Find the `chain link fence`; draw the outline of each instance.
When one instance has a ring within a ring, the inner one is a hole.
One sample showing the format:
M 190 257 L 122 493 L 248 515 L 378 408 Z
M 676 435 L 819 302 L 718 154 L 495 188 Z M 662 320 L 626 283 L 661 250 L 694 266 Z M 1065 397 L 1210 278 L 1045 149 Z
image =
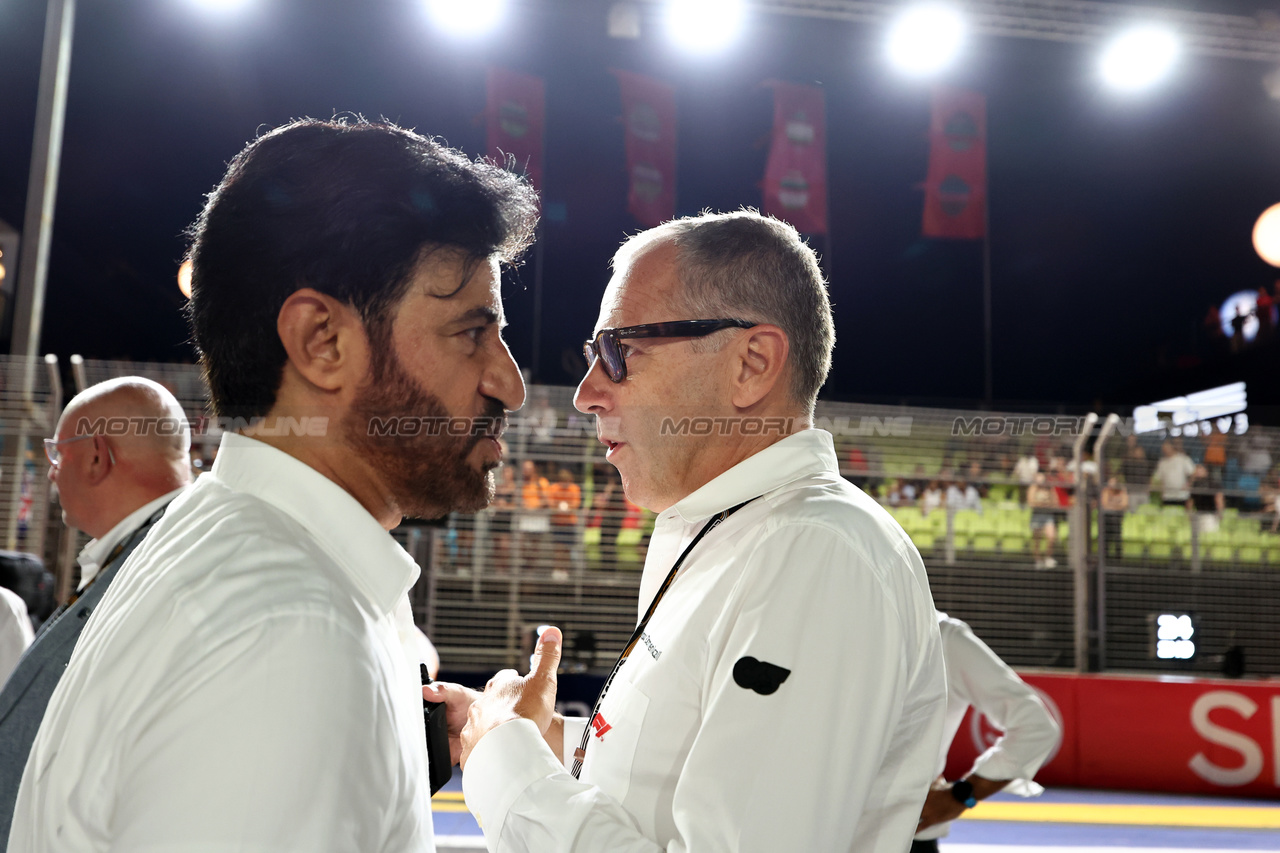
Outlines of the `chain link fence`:
M 1280 535 L 1275 508 L 1280 430 L 1251 426 L 1240 416 L 1210 423 L 1138 425 L 1126 417 L 1106 429 L 1093 418 L 823 402 L 817 409 L 817 425 L 833 433 L 843 475 L 880 501 L 907 532 L 924 557 L 937 607 L 967 621 L 1001 656 L 1014 665 L 1082 669 L 1280 675 Z M 571 388 L 534 386 L 506 432 L 507 462 L 498 472 L 494 504 L 480 513 L 403 525 L 393 534 L 425 569 L 411 595 L 417 619 L 435 643 L 448 670 L 483 670 L 522 665 L 538 624 L 558 624 L 566 633 L 566 667 L 584 672 L 608 668 L 637 619 L 637 593 L 654 514 L 629 502 L 595 435 L 594 419 L 573 410 Z M 196 366 L 86 360 L 78 369 L 77 385 L 125 375 L 144 375 L 171 389 L 193 422 L 193 465 L 198 473 L 212 464 L 220 432 L 207 415 L 207 390 Z M 53 434 L 49 408 L 62 400 L 47 378 L 30 405 L 11 397 L 16 366 L 0 364 L 6 384 L 0 399 L 0 439 L 7 443 L 21 417 L 32 435 Z M 74 574 L 73 559 L 84 537 L 65 539 L 58 558 L 30 531 L 19 544 Z M 46 468 L 36 460 L 27 530 L 44 527 Z M 0 483 L 13 482 L 10 468 L 2 468 Z M 12 519 L 13 501 L 0 507 Z

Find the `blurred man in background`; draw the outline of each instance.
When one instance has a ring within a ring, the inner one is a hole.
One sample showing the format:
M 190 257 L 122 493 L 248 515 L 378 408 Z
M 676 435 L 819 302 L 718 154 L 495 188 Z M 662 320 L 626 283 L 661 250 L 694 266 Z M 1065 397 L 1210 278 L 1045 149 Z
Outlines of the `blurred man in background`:
M 1005 788 L 1024 796 L 1034 796 L 1043 790 L 1030 780 L 1061 742 L 1061 730 L 1036 693 L 963 622 L 937 612 L 946 667 L 947 707 L 942 749 L 936 765 L 938 776 L 927 796 L 919 823 L 919 830 L 910 848 L 913 853 L 935 853 L 938 849 L 937 840 L 948 833 L 950 823 L 979 801 Z M 1001 738 L 981 755 L 963 777 L 950 783 L 942 775 L 949 748 L 969 707 L 1004 732 Z
M 30 749 L 49 702 L 91 613 L 96 609 L 119 570 L 191 478 L 189 459 L 191 432 L 181 405 L 165 387 L 139 376 L 109 380 L 86 389 L 71 400 L 62 413 L 53 438 L 45 441 L 49 478 L 57 488 L 65 524 L 93 537 L 79 554 L 80 582 L 70 601 L 47 621 L 0 695 L 0 847 L 7 840 L 19 785 Z

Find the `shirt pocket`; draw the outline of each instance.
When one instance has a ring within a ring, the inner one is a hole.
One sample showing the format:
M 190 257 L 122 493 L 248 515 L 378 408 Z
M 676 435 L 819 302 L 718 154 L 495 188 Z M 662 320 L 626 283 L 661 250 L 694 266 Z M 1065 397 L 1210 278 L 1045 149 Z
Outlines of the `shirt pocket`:
M 611 686 L 600 708 L 597 719 L 589 723 L 590 739 L 582 775 L 583 780 L 597 787 L 621 803 L 628 793 L 641 732 L 650 699 L 629 681 L 618 678 Z

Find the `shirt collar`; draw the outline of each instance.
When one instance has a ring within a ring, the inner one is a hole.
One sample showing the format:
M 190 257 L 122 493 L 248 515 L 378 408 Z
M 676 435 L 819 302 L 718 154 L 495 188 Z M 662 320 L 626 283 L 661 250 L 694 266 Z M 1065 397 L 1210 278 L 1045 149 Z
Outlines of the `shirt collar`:
M 726 509 L 814 474 L 829 473 L 839 476 L 839 467 L 832 435 L 824 430 L 812 428 L 789 435 L 744 460 L 721 474 L 674 505 L 672 509 L 687 523 L 696 523 Z
M 252 495 L 287 514 L 306 529 L 338 563 L 374 607 L 388 615 L 417 579 L 420 567 L 361 504 L 346 490 L 307 464 L 263 442 L 234 433 L 224 433 L 210 474 L 233 490 Z
M 151 515 L 171 501 L 187 487 L 183 486 L 149 502 L 128 515 L 103 536 L 89 541 L 79 553 L 77 561 L 81 569 L 78 590 L 83 588 L 94 579 L 113 549 L 142 525 Z

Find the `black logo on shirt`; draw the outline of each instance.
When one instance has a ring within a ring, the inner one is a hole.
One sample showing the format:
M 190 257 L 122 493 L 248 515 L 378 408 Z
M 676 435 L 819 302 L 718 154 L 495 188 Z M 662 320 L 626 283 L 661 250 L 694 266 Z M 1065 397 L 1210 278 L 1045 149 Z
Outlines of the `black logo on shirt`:
M 744 656 L 735 663 L 733 671 L 734 680 L 741 687 L 752 690 L 762 695 L 769 695 L 774 693 L 790 674 L 790 670 L 767 662 L 763 662 L 749 656 Z

